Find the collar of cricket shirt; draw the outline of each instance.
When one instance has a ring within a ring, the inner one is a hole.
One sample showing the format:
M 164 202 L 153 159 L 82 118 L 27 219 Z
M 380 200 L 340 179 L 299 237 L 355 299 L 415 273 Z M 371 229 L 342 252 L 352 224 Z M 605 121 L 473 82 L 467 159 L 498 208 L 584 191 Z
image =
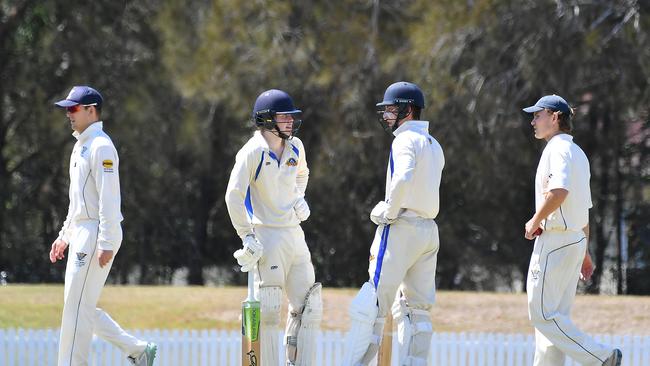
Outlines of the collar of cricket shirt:
M 551 143 L 553 141 L 562 141 L 560 140 L 572 142 L 573 138 L 573 136 L 566 133 L 560 132 L 551 138 L 548 142 L 549 143 Z
M 270 156 L 275 159 L 279 163 L 282 158 L 282 156 L 275 156 L 275 153 L 272 152 L 268 143 L 260 131 L 256 130 L 254 133 L 254 137 L 266 152 Z M 285 145 L 283 151 L 283 156 L 286 150 L 289 149 L 295 153 L 293 154 L 299 155 L 298 148 L 292 143 L 291 143 L 289 139 L 285 139 L 284 142 Z
M 88 126 L 80 135 L 76 130 L 72 135 L 79 141 L 84 141 L 90 136 L 94 134 L 99 131 L 103 130 L 103 122 L 101 121 L 97 121 Z
M 396 137 L 397 136 L 403 132 L 409 130 L 423 130 L 428 132 L 429 123 L 428 121 L 414 120 L 408 120 L 410 121 L 406 121 L 396 129 L 393 133 Z

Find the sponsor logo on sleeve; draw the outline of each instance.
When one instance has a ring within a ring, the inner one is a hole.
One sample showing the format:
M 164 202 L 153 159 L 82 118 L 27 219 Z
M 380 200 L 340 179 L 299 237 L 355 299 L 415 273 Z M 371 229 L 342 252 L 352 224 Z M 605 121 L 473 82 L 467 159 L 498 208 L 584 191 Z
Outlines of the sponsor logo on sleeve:
M 113 168 L 113 161 L 109 159 L 107 159 L 102 161 L 102 165 L 104 170 L 104 172 L 111 173 L 114 171 Z

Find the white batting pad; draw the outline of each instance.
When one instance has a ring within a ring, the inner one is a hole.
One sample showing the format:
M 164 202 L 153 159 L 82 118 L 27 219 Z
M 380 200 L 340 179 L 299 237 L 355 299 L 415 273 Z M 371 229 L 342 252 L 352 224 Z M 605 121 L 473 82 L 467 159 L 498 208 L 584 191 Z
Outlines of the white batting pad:
M 320 329 L 320 324 L 322 320 L 323 312 L 321 293 L 322 287 L 321 283 L 316 283 L 309 290 L 305 299 L 300 328 L 297 337 L 297 357 L 295 362 L 295 366 L 310 366 L 314 364 L 313 359 L 316 352 L 316 336 Z
M 410 313 L 404 298 L 401 298 L 393 304 L 392 311 L 394 320 L 397 326 L 397 335 L 399 347 L 399 352 L 397 356 L 399 360 L 399 365 L 405 365 L 408 357 L 409 350 L 412 334 L 412 326 L 410 320 Z
M 378 312 L 377 301 L 377 295 L 374 286 L 367 281 L 362 287 L 357 295 L 352 301 L 349 308 L 350 322 L 350 329 L 346 335 L 345 341 L 346 347 L 343 362 L 343 366 L 356 366 L 361 360 L 373 339 L 373 329 Z
M 430 347 L 433 330 L 429 311 L 420 309 L 409 309 L 410 314 L 409 316 L 410 320 L 411 336 L 408 349 L 408 353 L 405 365 L 416 366 L 426 366 Z
M 259 290 L 259 294 L 261 314 L 261 323 L 275 326 L 279 326 L 283 292 L 281 287 L 261 287 Z
M 280 315 L 282 300 L 282 288 L 278 287 L 261 287 L 259 291 L 261 313 L 260 336 L 260 340 L 261 362 L 265 364 L 277 364 L 279 357 L 279 333 Z

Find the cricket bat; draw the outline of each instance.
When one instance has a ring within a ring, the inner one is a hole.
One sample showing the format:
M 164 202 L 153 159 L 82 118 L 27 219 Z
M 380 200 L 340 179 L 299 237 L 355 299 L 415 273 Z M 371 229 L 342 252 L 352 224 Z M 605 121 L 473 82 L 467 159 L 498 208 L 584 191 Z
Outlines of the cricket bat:
M 391 364 L 392 351 L 393 321 L 393 317 L 391 312 L 389 312 L 386 317 L 385 326 L 384 324 L 382 339 L 379 349 L 377 366 L 390 366 Z
M 255 298 L 254 291 L 254 274 L 252 269 L 248 273 L 248 294 L 246 299 L 242 303 L 242 366 L 260 366 L 260 341 L 259 337 L 261 312 L 260 309 L 260 302 Z

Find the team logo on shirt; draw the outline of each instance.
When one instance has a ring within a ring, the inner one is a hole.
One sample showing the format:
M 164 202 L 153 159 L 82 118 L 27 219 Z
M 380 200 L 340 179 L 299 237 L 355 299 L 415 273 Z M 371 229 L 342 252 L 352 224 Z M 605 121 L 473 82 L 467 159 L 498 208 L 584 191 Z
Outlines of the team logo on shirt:
M 86 152 L 87 152 L 88 149 L 87 146 L 83 146 L 81 151 L 80 154 L 81 157 L 84 157 Z
M 102 165 L 104 169 L 104 172 L 112 173 L 113 171 L 113 161 L 109 159 L 107 159 L 102 161 Z
M 86 253 L 81 252 L 77 252 L 76 254 L 77 260 L 76 259 L 75 264 L 77 267 L 81 267 L 85 265 L 85 259 L 87 255 Z
M 298 163 L 297 162 L 294 158 L 289 158 L 287 161 L 286 165 L 289 166 L 297 166 Z

